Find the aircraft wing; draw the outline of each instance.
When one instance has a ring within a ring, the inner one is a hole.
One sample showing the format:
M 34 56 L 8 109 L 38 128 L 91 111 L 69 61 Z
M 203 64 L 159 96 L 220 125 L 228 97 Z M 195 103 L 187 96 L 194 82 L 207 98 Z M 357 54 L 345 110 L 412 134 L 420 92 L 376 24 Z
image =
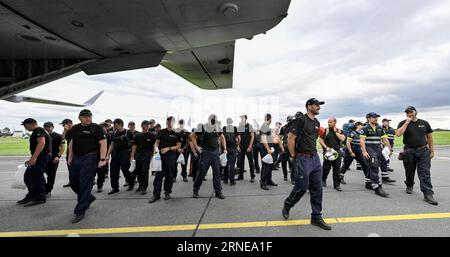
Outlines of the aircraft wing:
M 221 89 L 232 88 L 233 69 L 234 57 L 235 41 L 224 43 L 200 48 L 196 48 L 191 50 L 166 54 L 161 63 L 161 65 L 168 69 L 202 89 L 214 90 Z
M 26 96 L 16 96 L 16 95 L 3 99 L 10 102 L 20 103 L 21 102 L 27 102 L 44 104 L 57 105 L 63 106 L 78 107 L 86 107 L 92 105 L 100 96 L 103 92 L 104 91 L 101 91 L 88 100 L 82 104 L 80 104 L 65 102 L 53 100 L 39 98 Z

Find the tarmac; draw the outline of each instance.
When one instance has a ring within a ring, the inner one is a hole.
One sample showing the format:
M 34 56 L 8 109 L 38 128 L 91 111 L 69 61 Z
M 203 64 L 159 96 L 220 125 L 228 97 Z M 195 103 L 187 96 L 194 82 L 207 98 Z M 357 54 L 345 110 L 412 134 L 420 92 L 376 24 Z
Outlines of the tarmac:
M 192 198 L 192 178 L 187 182 L 183 182 L 179 174 L 173 189 L 172 199 L 159 201 L 153 204 L 147 203 L 151 196 L 153 176 L 150 177 L 149 194 L 142 195 L 133 191 L 129 192 L 122 186 L 120 194 L 106 195 L 110 188 L 110 181 L 106 180 L 103 192 L 98 194 L 94 186 L 93 194 L 98 198 L 87 212 L 84 220 L 77 224 L 70 224 L 77 198 L 70 188 L 62 188 L 68 181 L 68 174 L 65 162 L 60 163 L 54 190 L 46 204 L 27 208 L 17 205 L 16 201 L 23 198 L 27 191 L 11 188 L 17 166 L 28 159 L 24 157 L 0 157 L 0 237 L 33 236 L 102 236 L 213 237 L 221 236 L 226 237 L 321 237 L 325 236 L 336 237 L 381 237 L 450 236 L 450 147 L 441 147 L 436 149 L 436 157 L 432 162 L 432 181 L 438 206 L 432 206 L 424 201 L 416 174 L 416 184 L 412 196 L 405 193 L 403 164 L 394 157 L 391 162 L 391 167 L 395 170 L 390 177 L 398 181 L 393 185 L 384 185 L 385 190 L 390 194 L 390 198 L 382 198 L 364 188 L 363 173 L 352 166 L 345 178 L 347 185 L 342 185 L 343 193 L 333 190 L 331 173 L 328 179 L 328 187 L 324 188 L 323 203 L 323 216 L 332 226 L 332 231 L 325 231 L 310 225 L 309 220 L 311 211 L 308 193 L 291 211 L 290 220 L 284 221 L 281 215 L 282 203 L 292 189 L 291 181 L 284 181 L 281 169 L 272 171 L 274 180 L 279 186 L 270 188 L 269 192 L 259 189 L 258 177 L 256 183 L 250 183 L 249 172 L 245 173 L 245 180 L 237 182 L 235 186 L 223 184 L 224 201 L 214 197 L 210 171 L 200 191 L 200 198 L 196 199 Z M 123 176 L 120 184 L 124 185 Z

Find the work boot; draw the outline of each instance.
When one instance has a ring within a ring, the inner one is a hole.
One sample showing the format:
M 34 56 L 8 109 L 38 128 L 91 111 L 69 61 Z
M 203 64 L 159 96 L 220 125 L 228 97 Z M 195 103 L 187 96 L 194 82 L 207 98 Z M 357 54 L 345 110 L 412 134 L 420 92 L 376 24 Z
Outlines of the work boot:
M 111 195 L 119 192 L 119 189 L 114 189 L 109 192 L 108 191 L 108 195 Z
M 97 191 L 97 193 L 100 193 L 104 190 L 102 188 L 98 188 Z
M 230 184 L 230 186 L 232 186 L 236 185 L 236 182 L 235 181 L 231 181 Z
M 141 195 L 143 195 L 147 194 L 147 190 L 146 189 L 142 189 L 144 190 L 141 190 L 140 194 L 141 192 Z
M 70 183 L 66 183 L 68 184 L 63 185 L 63 189 L 64 188 L 70 187 Z
M 365 188 L 369 190 L 373 190 L 373 188 L 371 182 L 366 182 L 365 184 Z
M 391 183 L 395 183 L 397 181 L 389 178 L 383 178 L 382 181 L 383 183 L 387 183 L 387 184 Z
M 134 189 L 134 185 L 132 184 L 130 184 L 127 190 L 128 191 L 132 191 Z
M 20 205 L 26 204 L 32 201 L 32 198 L 26 197 L 21 200 L 17 201 L 17 204 Z
M 156 201 L 160 200 L 160 197 L 155 197 L 155 196 L 151 199 L 150 199 L 149 203 L 151 204 L 156 202 Z
M 76 216 L 72 219 L 71 223 L 74 224 L 79 222 L 84 218 L 85 214 L 83 213 L 79 213 L 77 214 L 74 215 Z
M 261 182 L 260 183 L 260 188 L 264 190 L 269 190 L 269 189 L 266 184 L 267 183 Z
M 282 210 L 282 215 L 285 220 L 289 219 L 290 206 L 289 208 L 285 203 Z
M 45 204 L 46 202 L 46 200 L 44 199 L 42 200 L 34 200 L 24 205 L 24 207 L 30 207 L 38 205 Z
M 215 193 L 215 197 L 219 199 L 225 199 L 225 197 L 221 191 Z
M 165 194 L 164 200 L 168 200 L 171 199 L 170 194 Z
M 340 183 L 343 184 L 347 184 L 345 180 L 344 179 L 344 175 L 341 175 L 340 178 Z
M 382 197 L 387 198 L 389 197 L 389 194 L 385 192 L 381 186 L 379 186 L 379 187 L 375 189 L 375 194 Z
M 341 185 L 335 185 L 334 188 L 335 190 L 341 192 L 342 190 L 343 189 L 339 186 Z
M 411 186 L 407 186 L 405 192 L 408 194 L 412 194 L 413 192 L 413 187 Z
M 91 196 L 91 198 L 89 204 L 87 208 L 89 209 L 91 205 L 96 199 L 96 197 L 95 196 Z
M 270 181 L 266 184 L 269 186 L 277 186 L 279 185 L 273 182 L 274 181 Z
M 327 231 L 331 230 L 331 226 L 327 225 L 323 219 L 311 219 L 311 225 L 316 226 L 324 230 L 328 230 Z
M 251 178 L 250 181 L 250 183 L 254 183 L 255 182 L 255 178 Z
M 183 177 L 183 182 L 188 182 L 188 181 L 187 177 Z
M 434 199 L 433 194 L 429 193 L 428 194 L 424 194 L 424 200 L 428 203 L 432 205 L 438 205 L 438 202 Z
M 289 180 L 288 179 L 285 175 L 284 180 L 285 181 Z
M 242 176 L 240 174 L 236 180 L 239 180 L 237 181 L 242 180 L 245 178 Z
M 199 198 L 199 194 L 198 191 L 194 191 L 193 194 L 193 198 Z

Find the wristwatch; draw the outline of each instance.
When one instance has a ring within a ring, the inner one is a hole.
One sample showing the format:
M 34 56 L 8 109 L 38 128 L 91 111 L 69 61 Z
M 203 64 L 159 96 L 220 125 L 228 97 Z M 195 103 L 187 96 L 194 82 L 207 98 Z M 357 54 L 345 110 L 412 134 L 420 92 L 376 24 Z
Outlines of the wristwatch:
M 101 158 L 100 161 L 106 161 L 106 159 L 105 158 Z

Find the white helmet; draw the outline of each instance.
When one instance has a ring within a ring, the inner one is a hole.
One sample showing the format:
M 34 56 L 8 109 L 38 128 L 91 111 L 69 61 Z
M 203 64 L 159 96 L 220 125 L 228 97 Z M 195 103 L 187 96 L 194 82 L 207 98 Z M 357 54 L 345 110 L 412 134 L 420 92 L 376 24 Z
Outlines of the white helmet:
M 324 159 L 328 161 L 334 161 L 339 157 L 339 153 L 333 149 L 330 150 L 332 151 L 326 151 L 324 154 Z

